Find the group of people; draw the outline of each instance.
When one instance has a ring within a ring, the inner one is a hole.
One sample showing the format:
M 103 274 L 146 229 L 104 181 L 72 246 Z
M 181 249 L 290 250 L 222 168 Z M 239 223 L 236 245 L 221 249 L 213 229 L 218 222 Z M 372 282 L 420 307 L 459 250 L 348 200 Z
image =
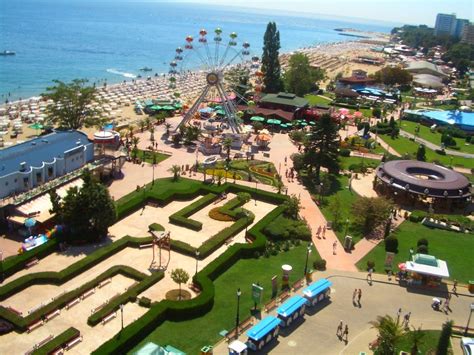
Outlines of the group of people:
M 343 322 L 342 320 L 341 320 L 337 328 L 337 330 L 336 334 L 340 341 L 345 341 L 346 345 L 348 341 L 348 334 L 349 332 L 347 323 L 344 327 Z
M 353 293 L 353 295 L 352 299 L 353 305 L 357 305 L 360 309 L 361 307 L 361 301 L 362 293 L 361 289 L 355 289 Z

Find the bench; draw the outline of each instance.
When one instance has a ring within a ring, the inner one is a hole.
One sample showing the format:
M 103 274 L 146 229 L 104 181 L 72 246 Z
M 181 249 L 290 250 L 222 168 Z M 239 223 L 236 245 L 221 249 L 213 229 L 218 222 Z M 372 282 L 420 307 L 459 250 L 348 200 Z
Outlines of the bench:
M 29 269 L 31 267 L 39 263 L 39 259 L 35 258 L 31 260 L 27 263 L 26 262 L 25 268 Z
M 279 303 L 283 303 L 284 301 L 290 297 L 289 291 L 285 291 L 280 295 L 279 299 Z
M 233 242 L 233 237 L 228 238 L 225 242 L 225 245 L 228 245 Z
M 298 290 L 302 287 L 303 287 L 304 283 L 304 279 L 301 279 L 299 280 L 294 283 L 293 283 L 292 287 L 292 291 L 294 292 Z
M 91 310 L 91 314 L 95 313 L 107 305 L 109 301 L 106 301 L 104 302 L 100 305 L 92 309 Z
M 239 330 L 241 333 L 248 329 L 249 328 L 254 324 L 254 318 L 255 317 L 251 316 L 249 317 L 241 323 L 239 325 Z
M 148 243 L 146 244 L 141 244 L 139 245 L 139 249 L 141 249 L 153 247 L 153 243 Z
M 189 288 L 196 293 L 200 293 L 201 291 L 202 290 L 198 287 L 199 286 L 193 283 L 192 283 L 188 285 Z
M 274 298 L 269 301 L 269 302 L 264 305 L 264 311 L 268 313 L 272 310 L 277 306 L 277 300 L 278 299 Z
M 251 237 L 246 236 L 245 239 L 245 240 L 248 244 L 252 244 L 253 243 L 253 239 L 249 238 Z
M 62 348 L 60 348 L 56 350 L 51 353 L 51 355 L 60 355 L 64 354 L 64 349 Z
M 90 289 L 90 290 L 85 292 L 81 297 L 82 301 L 83 300 L 88 297 L 95 293 L 95 289 Z
M 98 284 L 98 288 L 101 288 L 108 284 L 112 282 L 112 278 L 109 278 L 103 281 Z
M 77 298 L 75 299 L 67 304 L 66 304 L 65 308 L 68 310 L 72 307 L 80 302 L 80 298 Z
M 72 347 L 81 342 L 82 342 L 83 338 L 83 337 L 79 335 L 75 338 L 67 343 L 66 342 L 65 348 L 66 350 L 70 350 Z
M 225 334 L 225 340 L 228 341 L 229 341 L 235 338 L 236 337 L 236 333 L 237 329 L 235 328 Z
M 116 312 L 113 312 L 111 313 L 102 319 L 101 323 L 103 324 L 101 325 L 104 325 L 113 319 L 116 318 L 117 314 Z
M 58 309 L 50 313 L 45 316 L 46 321 L 48 321 L 54 318 L 60 314 L 60 310 Z
M 20 316 L 22 316 L 22 312 L 21 312 L 10 306 L 9 306 L 5 308 L 7 308 L 7 309 L 16 314 Z
M 29 333 L 43 325 L 43 321 L 41 320 L 39 321 L 38 321 L 32 324 L 27 327 L 27 333 Z
M 50 335 L 38 343 L 36 344 L 35 345 L 36 348 L 38 348 L 42 346 L 54 338 L 54 336 L 52 335 Z

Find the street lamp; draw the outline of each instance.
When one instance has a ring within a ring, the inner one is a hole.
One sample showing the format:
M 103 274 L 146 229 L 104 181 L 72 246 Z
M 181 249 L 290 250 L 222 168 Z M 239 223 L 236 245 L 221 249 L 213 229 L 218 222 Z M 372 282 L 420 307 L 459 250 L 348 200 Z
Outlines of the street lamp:
M 410 255 L 409 256 L 409 261 L 412 261 L 413 254 L 414 252 L 413 248 L 410 248 L 409 251 Z
M 345 229 L 344 233 L 344 237 L 348 236 L 347 235 L 348 227 L 350 221 L 348 220 L 350 219 L 346 219 Z
M 228 170 L 228 166 L 226 166 L 225 169 L 225 183 L 227 183 L 227 176 Z
M 306 259 L 304 273 L 305 278 L 307 274 L 308 265 L 309 255 L 311 253 L 312 243 L 313 242 L 310 242 L 307 247 Z
M 468 333 L 470 321 L 472 314 L 474 310 L 474 302 L 470 304 L 470 311 L 468 320 L 465 330 L 464 335 L 467 335 Z
M 319 188 L 320 198 L 320 202 L 322 202 L 323 190 L 323 182 L 321 182 Z
M 195 275 L 197 274 L 198 270 L 198 259 L 200 254 L 199 250 L 197 250 L 195 251 L 196 259 L 196 266 Z
M 124 326 L 124 322 L 123 313 L 124 305 L 122 304 L 120 305 L 121 315 L 121 331 L 123 330 Z
M 237 340 L 238 338 L 238 329 L 240 321 L 239 320 L 240 301 L 240 299 L 241 293 L 240 288 L 238 288 L 237 293 L 237 304 L 236 321 L 236 329 L 235 336 Z

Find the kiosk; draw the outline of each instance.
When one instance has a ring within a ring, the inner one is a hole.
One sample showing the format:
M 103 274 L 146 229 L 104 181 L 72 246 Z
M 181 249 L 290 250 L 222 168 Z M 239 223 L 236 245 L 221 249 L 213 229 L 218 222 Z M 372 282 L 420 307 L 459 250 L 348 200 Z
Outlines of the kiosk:
M 228 345 L 229 355 L 247 355 L 248 352 L 248 348 L 246 344 L 238 340 L 235 340 Z
M 332 282 L 326 279 L 321 279 L 315 282 L 314 282 L 307 287 L 303 291 L 304 296 L 308 301 L 311 306 L 313 306 L 325 299 L 329 298 L 330 292 L 330 286 L 332 286 Z
M 284 327 L 288 326 L 299 317 L 303 316 L 305 312 L 305 307 L 310 304 L 307 299 L 299 295 L 295 295 L 282 304 L 277 310 L 277 315 L 282 321 L 282 326 Z
M 283 322 L 278 318 L 273 316 L 268 316 L 247 331 L 248 338 L 247 345 L 250 349 L 255 351 L 260 350 L 273 339 L 278 337 L 279 329 Z

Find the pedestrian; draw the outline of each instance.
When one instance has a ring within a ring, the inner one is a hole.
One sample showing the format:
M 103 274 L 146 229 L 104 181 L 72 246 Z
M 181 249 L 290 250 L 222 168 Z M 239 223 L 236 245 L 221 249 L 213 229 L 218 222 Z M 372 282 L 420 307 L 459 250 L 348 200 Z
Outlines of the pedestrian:
M 320 238 L 321 230 L 321 226 L 319 226 L 317 230 L 317 236 L 319 240 Z
M 402 310 L 400 307 L 397 312 L 397 324 L 399 322 L 402 311 Z
M 357 292 L 358 294 L 357 289 L 355 289 L 353 293 L 353 297 L 352 298 L 354 304 L 356 302 Z
M 360 307 L 361 307 L 361 303 L 360 300 L 361 302 L 362 293 L 361 289 L 359 289 L 357 295 L 357 302 L 359 306 Z
M 340 338 L 342 337 L 343 323 L 343 321 L 341 320 L 337 328 L 337 330 L 336 335 Z
M 334 240 L 333 247 L 333 255 L 336 255 L 337 242 L 335 241 Z
M 452 292 L 457 295 L 457 287 L 458 281 L 455 279 L 453 283 Z
M 285 167 L 287 164 L 287 158 L 285 155 L 284 161 Z
M 449 296 L 444 303 L 443 308 L 444 312 L 447 314 L 450 309 L 449 306 L 450 300 Z
M 372 283 L 372 276 L 373 270 L 371 267 L 368 271 L 367 280 L 370 286 Z
M 348 325 L 346 325 L 344 331 L 343 336 L 343 338 L 347 344 L 348 341 L 348 335 L 349 331 L 348 329 Z
M 404 325 L 407 329 L 408 328 L 411 314 L 411 312 L 407 313 L 404 317 Z
M 325 239 L 326 227 L 327 226 L 323 226 L 322 235 L 323 239 Z

